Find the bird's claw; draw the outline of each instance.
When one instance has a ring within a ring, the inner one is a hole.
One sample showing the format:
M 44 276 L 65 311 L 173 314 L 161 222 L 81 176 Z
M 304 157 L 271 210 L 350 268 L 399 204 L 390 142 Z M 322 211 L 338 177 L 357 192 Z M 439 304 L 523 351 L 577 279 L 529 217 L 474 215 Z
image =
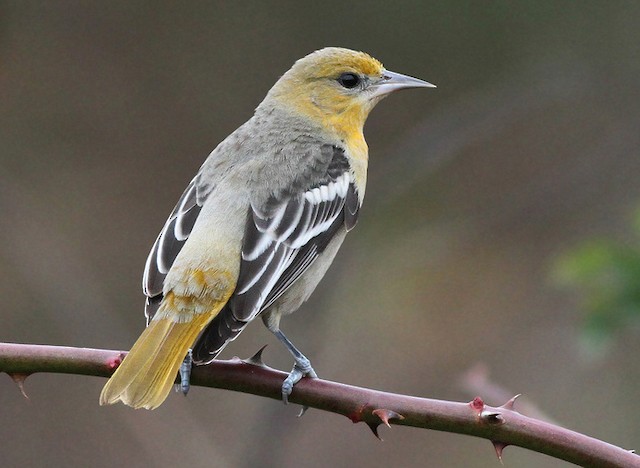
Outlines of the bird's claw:
M 179 370 L 180 378 L 181 381 L 179 385 L 176 384 L 176 390 L 182 392 L 186 396 L 189 391 L 190 387 L 190 380 L 191 372 L 193 364 L 192 351 L 193 350 L 189 349 L 187 354 L 182 363 Z
M 317 374 L 312 367 L 310 361 L 306 358 L 297 360 L 292 370 L 282 384 L 282 397 L 284 404 L 288 404 L 288 397 L 292 392 L 294 385 L 300 381 L 304 377 L 317 378 Z M 299 416 L 301 416 L 309 407 L 304 406 Z

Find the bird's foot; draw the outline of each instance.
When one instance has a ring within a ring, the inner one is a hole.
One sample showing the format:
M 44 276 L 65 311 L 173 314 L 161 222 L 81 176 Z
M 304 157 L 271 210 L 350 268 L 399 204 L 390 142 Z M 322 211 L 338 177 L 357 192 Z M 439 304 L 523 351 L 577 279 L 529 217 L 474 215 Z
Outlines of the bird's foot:
M 292 370 L 282 384 L 282 398 L 284 403 L 288 405 L 288 397 L 292 392 L 294 385 L 300 381 L 304 377 L 317 378 L 317 375 L 308 359 L 301 355 L 296 361 Z M 300 414 L 300 417 L 309 408 L 305 406 Z
M 191 372 L 193 364 L 192 351 L 190 348 L 182 363 L 179 370 L 180 378 L 180 383 L 178 386 L 176 383 L 176 391 L 180 391 L 186 396 L 189 391 L 190 387 L 190 380 Z

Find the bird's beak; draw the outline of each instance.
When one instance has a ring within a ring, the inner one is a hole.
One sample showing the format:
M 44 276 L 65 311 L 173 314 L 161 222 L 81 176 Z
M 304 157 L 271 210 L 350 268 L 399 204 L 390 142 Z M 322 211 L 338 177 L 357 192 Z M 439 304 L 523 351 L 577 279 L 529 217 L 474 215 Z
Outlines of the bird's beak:
M 374 83 L 372 87 L 375 97 L 383 97 L 388 94 L 397 90 L 411 88 L 435 88 L 436 86 L 428 82 L 409 76 L 385 70 L 380 80 Z

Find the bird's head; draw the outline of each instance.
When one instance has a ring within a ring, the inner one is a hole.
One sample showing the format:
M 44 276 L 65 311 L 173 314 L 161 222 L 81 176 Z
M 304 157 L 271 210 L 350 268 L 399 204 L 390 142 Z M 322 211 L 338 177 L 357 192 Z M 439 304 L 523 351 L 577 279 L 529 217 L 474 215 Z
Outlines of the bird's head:
M 307 117 L 340 134 L 360 133 L 368 114 L 379 101 L 393 91 L 409 88 L 426 87 L 434 87 L 434 85 L 415 78 L 388 71 L 383 67 L 382 63 L 365 53 L 342 48 L 329 47 L 314 52 L 299 60 L 278 81 L 271 90 L 265 100 L 265 104 L 277 103 Z

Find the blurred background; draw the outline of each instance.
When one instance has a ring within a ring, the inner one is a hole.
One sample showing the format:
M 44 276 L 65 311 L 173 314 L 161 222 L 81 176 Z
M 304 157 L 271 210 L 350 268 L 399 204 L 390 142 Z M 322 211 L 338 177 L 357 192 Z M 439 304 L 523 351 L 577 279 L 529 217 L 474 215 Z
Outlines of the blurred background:
M 283 330 L 303 349 L 323 378 L 395 392 L 466 402 L 479 394 L 492 404 L 504 404 L 503 395 L 523 393 L 527 403 L 562 425 L 627 448 L 640 448 L 640 329 L 632 317 L 640 279 L 615 269 L 637 253 L 638 236 L 632 225 L 640 200 L 640 2 L 501 1 L 391 2 L 374 0 L 366 2 L 136 2 L 0 2 L 0 341 L 128 349 L 144 326 L 141 274 L 148 250 L 181 192 L 214 146 L 246 120 L 279 76 L 305 54 L 329 44 L 364 50 L 385 62 L 386 68 L 432 81 L 439 88 L 398 93 L 377 106 L 365 129 L 371 155 L 368 191 L 357 229 L 348 237 L 330 273 L 304 308 L 283 323 Z M 27 402 L 6 374 L 0 381 L 0 465 L 5 466 L 214 466 L 219 467 L 372 466 L 498 467 L 491 445 L 486 440 L 410 428 L 381 429 L 382 443 L 367 428 L 335 415 L 313 410 L 298 420 L 296 406 L 242 394 L 195 387 L 186 399 L 174 394 L 156 412 L 97 406 L 104 379 L 42 374 L 27 379 Z M 254 323 L 223 355 L 247 357 L 268 342 L 265 359 L 270 366 L 290 370 L 291 358 L 260 323 Z M 512 446 L 503 453 L 506 467 L 560 467 L 568 464 Z

